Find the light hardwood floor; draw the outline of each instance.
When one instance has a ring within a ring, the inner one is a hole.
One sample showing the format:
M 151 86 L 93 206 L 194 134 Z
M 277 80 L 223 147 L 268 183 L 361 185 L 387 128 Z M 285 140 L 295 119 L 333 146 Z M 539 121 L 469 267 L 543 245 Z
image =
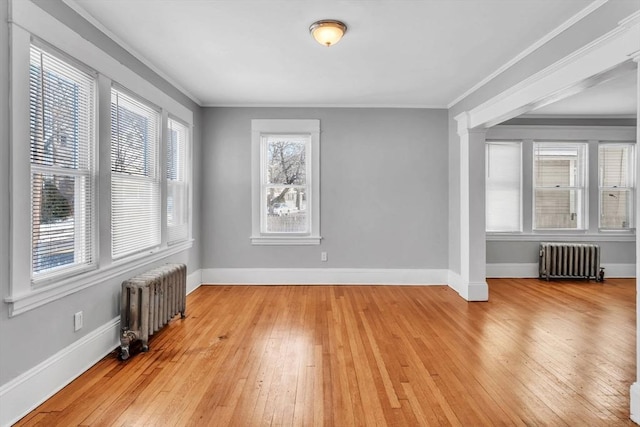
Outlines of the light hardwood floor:
M 117 360 L 114 352 L 20 421 L 19 426 L 133 426 L 140 425 L 163 426 L 290 426 L 376 426 L 454 425 L 459 426 L 595 426 L 636 425 L 628 420 L 629 387 L 635 378 L 635 281 L 609 279 L 604 282 L 545 282 L 536 280 L 490 279 L 490 302 L 469 304 L 446 286 L 202 286 L 188 297 L 186 320 L 178 317 L 151 339 L 149 352 L 137 354 L 124 363 Z

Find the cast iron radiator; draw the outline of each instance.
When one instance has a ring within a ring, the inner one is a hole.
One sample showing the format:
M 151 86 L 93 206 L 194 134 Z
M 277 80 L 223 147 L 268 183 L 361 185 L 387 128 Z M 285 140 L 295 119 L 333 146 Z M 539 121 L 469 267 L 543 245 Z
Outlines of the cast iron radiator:
M 548 280 L 551 278 L 580 278 L 589 279 L 593 278 L 600 282 L 604 279 L 604 269 L 600 267 L 600 247 L 596 244 L 566 243 L 555 242 L 551 243 L 543 241 L 540 245 L 539 272 L 539 278 Z
M 122 284 L 121 307 L 121 337 L 120 358 L 125 361 L 130 355 L 129 345 L 136 340 L 140 340 L 142 344 L 142 351 L 148 351 L 148 338 L 165 325 L 179 312 L 184 319 L 186 304 L 186 264 L 167 264 L 126 280 Z

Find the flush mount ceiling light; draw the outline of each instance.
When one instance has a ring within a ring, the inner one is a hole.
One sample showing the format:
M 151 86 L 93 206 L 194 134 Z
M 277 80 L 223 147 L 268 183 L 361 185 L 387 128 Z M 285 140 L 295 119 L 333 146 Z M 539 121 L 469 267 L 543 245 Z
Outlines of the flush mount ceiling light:
M 312 24 L 309 29 L 311 34 L 317 42 L 325 46 L 329 47 L 334 44 L 338 43 L 347 30 L 347 26 L 343 22 L 335 20 L 321 20 Z

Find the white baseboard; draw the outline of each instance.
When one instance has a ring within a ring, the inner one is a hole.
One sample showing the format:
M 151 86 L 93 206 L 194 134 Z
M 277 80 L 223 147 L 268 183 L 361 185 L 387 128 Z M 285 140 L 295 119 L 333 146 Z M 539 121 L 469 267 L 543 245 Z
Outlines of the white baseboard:
M 449 271 L 448 276 L 448 285 L 453 289 L 464 299 L 471 302 L 475 302 L 488 301 L 489 297 L 489 291 L 488 284 L 486 282 L 472 282 L 468 283 L 458 274 L 452 271 Z
M 486 274 L 488 278 L 536 278 L 539 276 L 538 263 L 491 263 L 486 265 Z M 614 278 L 634 278 L 636 274 L 636 268 L 635 264 L 622 264 L 616 263 L 606 264 L 601 264 L 605 269 L 605 281 L 607 277 Z
M 74 343 L 18 377 L 0 387 L 0 427 L 10 426 L 64 387 L 120 345 L 120 317 L 118 316 L 99 328 L 91 332 Z M 198 270 L 187 276 L 187 295 L 202 285 L 202 271 Z
M 605 269 L 605 281 L 607 277 L 616 278 L 636 278 L 636 264 L 601 264 Z
M 99 328 L 91 332 L 38 365 L 0 387 L 0 426 L 10 426 L 57 392 L 100 360 L 120 344 L 120 317 L 118 316 Z
M 637 424 L 640 424 L 640 386 L 637 381 L 631 385 L 630 390 L 630 416 L 631 420 Z
M 193 272 L 187 276 L 186 293 L 189 294 L 198 288 L 202 283 L 202 270 L 198 270 L 194 272 Z
M 0 387 L 0 426 L 7 427 L 16 422 L 64 387 L 120 345 L 120 318 L 117 317 L 83 337 L 77 341 L 31 369 Z M 418 285 L 447 284 L 448 270 L 394 269 L 390 270 L 376 269 L 207 269 L 195 271 L 187 276 L 187 293 L 191 293 L 203 283 L 220 284 L 411 284 Z
M 488 287 L 486 283 L 465 283 L 457 273 L 444 269 L 323 269 L 214 268 L 198 270 L 187 276 L 187 293 L 191 293 L 202 284 L 300 284 L 304 285 L 327 284 L 343 284 L 347 285 L 366 284 L 405 285 L 448 285 L 467 301 L 486 301 L 488 297 Z M 18 377 L 0 387 L 0 426 L 4 427 L 16 422 L 88 369 L 119 345 L 120 321 L 118 316 Z M 487 264 L 487 277 L 537 277 L 537 263 L 517 264 Z M 606 271 L 605 277 L 635 277 L 635 264 L 604 264 Z M 632 413 L 632 420 L 635 413 L 640 420 L 640 387 L 636 383 L 632 387 L 632 402 L 638 410 Z
M 211 268 L 202 270 L 202 284 L 298 284 L 305 285 L 328 284 L 343 284 L 347 285 L 364 284 L 407 285 L 445 285 L 448 281 L 448 270 L 444 269 L 384 269 L 298 268 L 288 269 L 280 268 Z
M 448 275 L 448 282 L 449 287 L 456 291 L 460 295 L 465 284 L 461 276 L 453 271 L 449 270 Z

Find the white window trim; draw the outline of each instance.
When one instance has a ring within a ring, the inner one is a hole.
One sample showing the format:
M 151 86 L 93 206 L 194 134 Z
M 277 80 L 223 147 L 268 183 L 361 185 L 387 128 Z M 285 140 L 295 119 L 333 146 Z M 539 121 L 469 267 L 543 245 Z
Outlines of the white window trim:
M 10 0 L 10 50 L 11 54 L 10 65 L 10 143 L 11 147 L 10 168 L 11 190 L 10 209 L 11 220 L 10 255 L 10 274 L 9 295 L 3 299 L 9 306 L 9 316 L 14 316 L 36 308 L 76 292 L 128 273 L 189 249 L 193 246 L 193 239 L 169 246 L 163 241 L 160 248 L 134 255 L 123 260 L 112 260 L 110 252 L 109 209 L 99 209 L 97 215 L 99 236 L 96 240 L 99 250 L 97 270 L 79 271 L 78 275 L 58 279 L 33 287 L 31 281 L 31 217 L 23 212 L 30 212 L 30 197 L 23 196 L 30 193 L 30 146 L 16 141 L 29 141 L 29 55 L 32 36 L 37 37 L 74 60 L 98 72 L 98 123 L 102 123 L 98 128 L 99 143 L 98 192 L 98 206 L 109 206 L 110 197 L 108 163 L 110 132 L 104 124 L 110 122 L 110 90 L 111 80 L 126 88 L 134 88 L 137 95 L 149 101 L 183 122 L 191 129 L 193 121 L 192 111 L 110 56 L 31 2 Z M 191 237 L 192 220 L 190 215 L 189 232 Z M 193 171 L 190 167 L 190 183 Z
M 161 203 L 162 201 L 162 224 L 165 224 L 162 228 L 163 236 L 162 241 L 167 243 L 170 246 L 192 239 L 192 186 L 193 163 L 192 144 L 193 126 L 170 114 L 163 114 L 161 131 L 163 144 L 167 144 L 168 121 L 171 120 L 185 126 L 185 159 L 188 166 L 184 179 L 184 183 L 187 187 L 187 225 L 187 229 L 186 236 L 175 240 L 168 240 L 169 228 L 167 217 L 168 213 L 166 204 L 169 181 L 166 176 L 167 155 L 167 149 L 161 150 L 162 154 L 161 159 L 164 169 L 161 169 L 162 179 L 164 184 L 162 190 Z
M 597 161 L 598 165 L 597 169 L 598 195 L 598 229 L 602 232 L 611 232 L 616 233 L 621 232 L 625 233 L 636 228 L 635 217 L 636 206 L 635 199 L 637 191 L 636 166 L 637 159 L 636 146 L 635 142 L 631 141 L 597 141 L 596 151 L 598 152 L 598 156 Z M 629 190 L 631 197 L 634 202 L 631 207 L 630 220 L 631 227 L 626 229 L 622 228 L 609 228 L 601 226 L 602 196 L 602 191 L 606 189 L 613 189 L 613 187 L 605 187 L 601 185 L 600 164 L 599 147 L 608 145 L 611 146 L 629 146 L 631 149 L 631 164 L 629 170 L 629 177 L 631 185 L 626 187 L 619 187 L 622 189 Z
M 597 150 L 598 142 L 624 143 L 633 143 L 636 139 L 636 128 L 632 126 L 569 126 L 547 125 L 497 125 L 487 130 L 486 141 L 523 141 L 523 164 L 533 164 L 533 141 L 550 140 L 564 142 L 581 142 L 588 141 L 589 145 L 588 175 L 589 199 L 588 214 L 591 218 L 600 206 L 597 206 L 598 178 L 592 171 L 597 171 Z M 486 241 L 534 241 L 570 239 L 576 241 L 604 241 L 619 242 L 636 241 L 636 228 L 627 230 L 598 230 L 598 221 L 589 220 L 589 228 L 585 230 L 532 230 L 533 214 L 533 168 L 530 175 L 525 174 L 522 178 L 522 192 L 524 218 L 523 219 L 523 232 L 486 232 Z M 592 169 L 592 162 L 596 163 L 596 169 Z M 638 151 L 636 146 L 636 156 L 638 156 Z
M 590 191 L 589 187 L 590 173 L 589 150 L 589 141 L 539 140 L 533 141 L 533 150 L 532 154 L 533 158 L 532 171 L 532 226 L 534 232 L 556 232 L 589 231 L 590 211 Z M 573 145 L 581 147 L 583 160 L 579 168 L 580 175 L 578 178 L 582 185 L 569 185 L 560 187 L 563 190 L 568 190 L 581 191 L 582 195 L 582 202 L 578 206 L 580 213 L 578 214 L 583 225 L 578 228 L 545 228 L 536 226 L 536 198 L 535 193 L 538 188 L 543 189 L 549 189 L 553 190 L 553 187 L 538 187 L 536 184 L 536 145 L 541 144 L 548 146 L 555 144 L 562 146 Z
M 121 182 L 134 182 L 142 185 L 147 184 L 158 193 L 157 207 L 159 211 L 155 236 L 157 241 L 149 242 L 147 246 L 140 248 L 140 247 L 118 255 L 114 254 L 115 248 L 112 234 L 111 256 L 113 260 L 125 259 L 140 253 L 148 252 L 157 248 L 163 247 L 164 221 L 163 211 L 166 201 L 166 193 L 164 189 L 166 178 L 165 170 L 161 167 L 166 164 L 165 149 L 160 140 L 166 135 L 165 131 L 166 123 L 164 111 L 146 100 L 141 98 L 133 92 L 113 83 L 109 92 L 111 101 L 113 104 L 113 96 L 115 92 L 141 105 L 129 104 L 127 110 L 144 117 L 149 112 L 156 120 L 156 131 L 155 138 L 150 138 L 143 143 L 143 152 L 150 148 L 155 150 L 155 158 L 150 172 L 144 175 L 136 175 L 130 176 L 126 173 L 117 172 L 113 170 L 113 165 L 110 161 L 111 178 L 110 183 L 112 196 L 109 205 L 113 215 L 113 188 L 116 175 Z M 111 232 L 116 228 L 116 223 L 111 216 Z M 113 137 L 112 118 L 109 123 Z M 111 112 L 114 105 L 110 104 Z M 113 154 L 109 153 L 112 161 Z M 130 236 L 126 237 L 131 241 Z
M 252 234 L 250 238 L 252 245 L 319 245 L 321 240 L 320 231 L 320 164 L 319 160 L 320 154 L 320 121 L 315 119 L 253 119 L 251 123 L 252 132 L 251 139 L 252 167 Z M 310 207 L 308 211 L 310 216 L 310 233 L 297 234 L 261 233 L 261 205 L 261 142 L 263 134 L 307 134 L 311 136 L 311 154 L 310 158 L 311 174 L 306 177 L 309 181 L 310 195 L 308 202 Z
M 626 231 L 601 233 L 594 234 L 582 231 L 574 233 L 570 233 L 565 230 L 561 232 L 553 233 L 549 232 L 545 233 L 540 232 L 534 233 L 487 233 L 486 238 L 487 241 L 564 241 L 569 240 L 579 242 L 592 242 L 596 241 L 617 242 L 631 242 L 635 241 L 635 234 Z

